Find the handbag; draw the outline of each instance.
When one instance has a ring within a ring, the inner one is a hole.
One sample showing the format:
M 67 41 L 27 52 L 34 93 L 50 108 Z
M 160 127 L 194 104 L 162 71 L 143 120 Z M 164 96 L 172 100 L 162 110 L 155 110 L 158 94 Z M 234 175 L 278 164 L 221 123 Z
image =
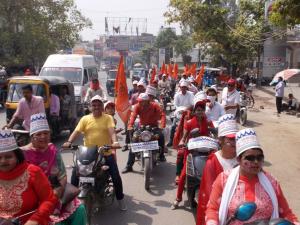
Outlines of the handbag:
M 69 183 L 67 183 L 65 187 L 65 189 L 61 199 L 62 206 L 66 206 L 68 204 L 78 196 L 80 192 L 80 189 Z

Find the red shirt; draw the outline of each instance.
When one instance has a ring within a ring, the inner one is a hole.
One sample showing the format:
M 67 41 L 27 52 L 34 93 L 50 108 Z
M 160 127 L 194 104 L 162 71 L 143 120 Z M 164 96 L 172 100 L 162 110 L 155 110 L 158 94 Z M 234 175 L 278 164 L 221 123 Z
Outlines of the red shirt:
M 137 103 L 134 107 L 133 111 L 131 114 L 128 126 L 131 129 L 138 115 L 140 120 L 140 125 L 149 125 L 157 128 L 159 119 L 161 122 L 161 126 L 164 127 L 165 127 L 166 123 L 166 115 L 158 104 L 154 102 L 150 102 L 149 106 L 147 107 L 142 107 L 140 103 Z
M 209 132 L 208 127 L 214 127 L 212 123 L 213 122 L 208 122 L 206 117 L 203 118 L 200 123 L 198 121 L 196 117 L 194 116 L 184 124 L 184 128 L 189 134 L 193 129 L 198 128 L 200 132 L 200 136 L 209 136 Z

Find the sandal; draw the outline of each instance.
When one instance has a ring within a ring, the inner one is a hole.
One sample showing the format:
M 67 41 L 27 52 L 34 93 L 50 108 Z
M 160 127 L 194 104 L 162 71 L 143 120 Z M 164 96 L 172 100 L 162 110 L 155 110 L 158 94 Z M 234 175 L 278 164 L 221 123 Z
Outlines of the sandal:
M 176 200 L 175 200 L 172 205 L 171 208 L 173 210 L 177 209 L 179 206 L 180 201 Z

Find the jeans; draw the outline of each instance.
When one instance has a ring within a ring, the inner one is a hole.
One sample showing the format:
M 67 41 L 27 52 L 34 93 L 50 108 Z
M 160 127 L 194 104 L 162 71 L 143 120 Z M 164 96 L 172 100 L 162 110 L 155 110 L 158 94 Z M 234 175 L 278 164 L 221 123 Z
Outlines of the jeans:
M 117 164 L 112 154 L 108 156 L 105 156 L 105 164 L 110 167 L 108 171 L 112 179 L 112 180 L 116 194 L 116 196 L 117 200 L 121 200 L 124 198 L 122 181 L 120 176 Z M 79 178 L 76 171 L 76 168 L 73 168 L 72 173 L 71 180 L 71 184 L 78 187 L 79 185 Z
M 276 104 L 277 112 L 280 114 L 282 110 L 282 103 L 283 97 L 276 97 Z
M 176 130 L 178 124 L 176 123 L 178 122 L 177 118 L 174 118 L 172 124 L 170 134 L 170 139 L 168 144 L 170 144 L 171 145 L 173 141 Z
M 165 141 L 164 136 L 162 130 L 159 129 L 157 132 L 159 134 L 159 138 L 158 142 L 160 149 L 160 156 L 161 158 L 164 154 L 164 149 Z M 132 167 L 134 165 L 135 159 L 135 154 L 131 152 L 131 149 L 129 152 L 127 164 L 127 167 Z

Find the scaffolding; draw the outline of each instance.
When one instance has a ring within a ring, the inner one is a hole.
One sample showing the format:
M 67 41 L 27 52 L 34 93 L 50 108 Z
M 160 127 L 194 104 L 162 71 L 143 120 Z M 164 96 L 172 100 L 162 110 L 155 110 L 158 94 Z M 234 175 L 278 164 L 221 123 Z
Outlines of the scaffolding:
M 138 36 L 142 33 L 147 33 L 147 18 L 142 18 L 122 17 L 105 17 L 105 32 L 107 36 L 116 35 L 128 35 L 132 36 L 134 35 Z

